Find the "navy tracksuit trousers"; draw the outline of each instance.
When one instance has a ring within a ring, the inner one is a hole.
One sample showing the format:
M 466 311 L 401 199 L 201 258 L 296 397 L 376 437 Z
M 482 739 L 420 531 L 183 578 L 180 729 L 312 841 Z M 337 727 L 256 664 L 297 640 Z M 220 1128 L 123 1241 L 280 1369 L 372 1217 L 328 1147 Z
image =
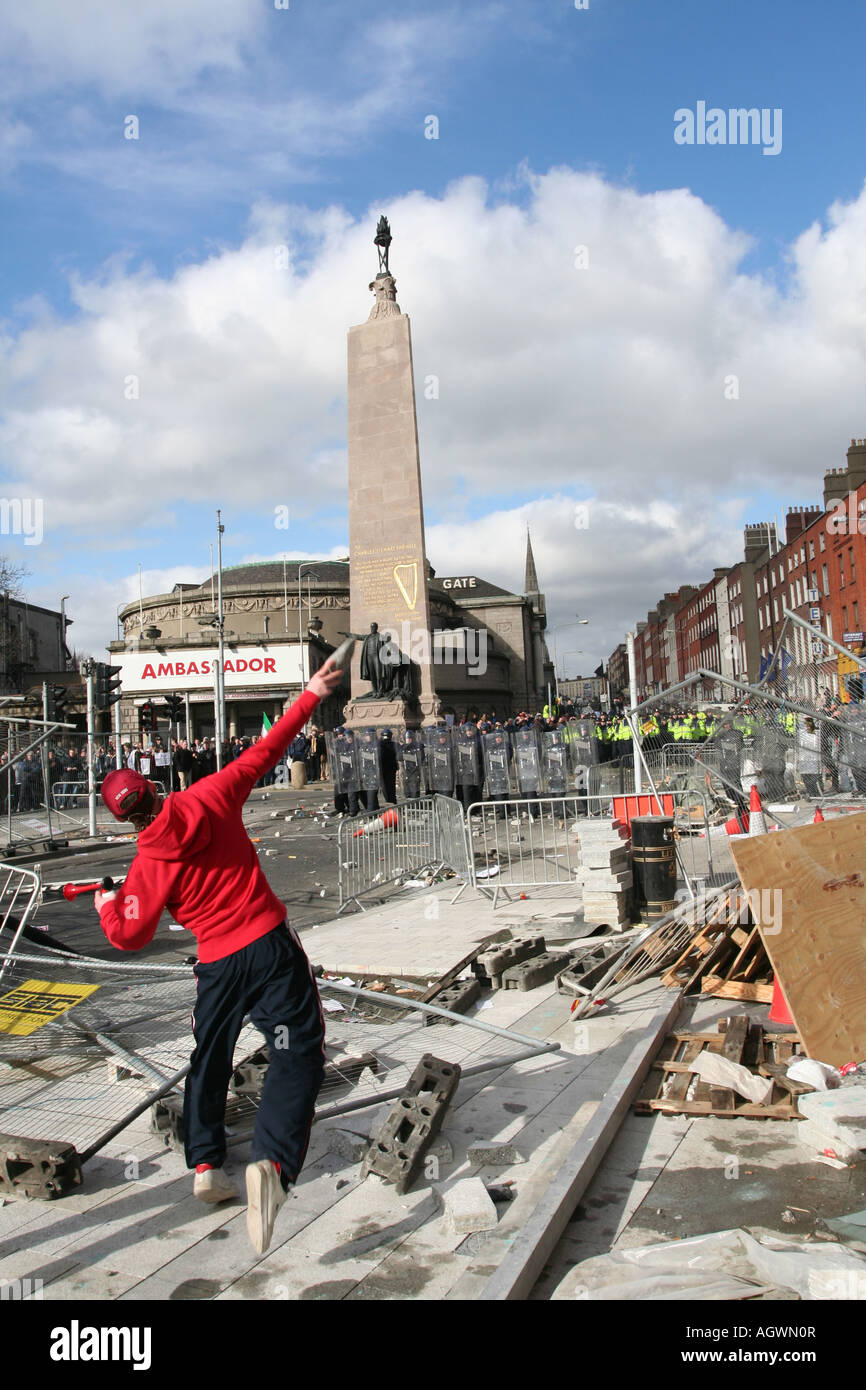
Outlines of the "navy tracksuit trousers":
M 246 1016 L 265 1036 L 271 1057 L 255 1124 L 250 1160 L 269 1159 L 280 1163 L 283 1182 L 295 1182 L 306 1155 L 316 1099 L 324 1071 L 324 1022 L 318 993 L 307 958 L 294 931 L 285 922 L 240 950 L 218 961 L 196 964 L 197 994 L 193 1017 L 195 1045 L 185 1089 L 185 1154 L 189 1168 L 204 1162 L 221 1168 L 226 1154 L 224 1115 L 235 1046 Z

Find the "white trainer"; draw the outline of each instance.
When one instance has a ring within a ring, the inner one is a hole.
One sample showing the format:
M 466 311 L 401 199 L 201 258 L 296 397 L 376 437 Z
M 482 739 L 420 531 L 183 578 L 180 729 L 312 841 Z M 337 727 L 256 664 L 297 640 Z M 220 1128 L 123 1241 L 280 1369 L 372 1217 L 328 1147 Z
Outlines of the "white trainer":
M 260 1160 L 247 1165 L 246 1171 L 247 1211 L 247 1230 L 252 1245 L 257 1254 L 264 1254 L 270 1244 L 276 1215 L 286 1199 L 286 1195 L 274 1165 L 270 1160 Z
M 221 1168 L 212 1168 L 195 1174 L 194 1185 L 194 1195 L 203 1201 L 210 1203 L 217 1203 L 233 1199 L 239 1195 L 237 1187 Z

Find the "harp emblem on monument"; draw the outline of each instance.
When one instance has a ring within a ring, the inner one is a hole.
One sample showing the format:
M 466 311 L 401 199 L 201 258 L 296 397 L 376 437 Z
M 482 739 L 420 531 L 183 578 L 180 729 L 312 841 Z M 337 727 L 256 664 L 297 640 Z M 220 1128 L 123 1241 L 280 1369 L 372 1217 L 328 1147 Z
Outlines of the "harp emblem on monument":
M 418 588 L 418 564 L 417 560 L 410 563 L 397 564 L 394 568 L 393 573 L 395 581 L 408 607 L 414 610 L 416 604 Z

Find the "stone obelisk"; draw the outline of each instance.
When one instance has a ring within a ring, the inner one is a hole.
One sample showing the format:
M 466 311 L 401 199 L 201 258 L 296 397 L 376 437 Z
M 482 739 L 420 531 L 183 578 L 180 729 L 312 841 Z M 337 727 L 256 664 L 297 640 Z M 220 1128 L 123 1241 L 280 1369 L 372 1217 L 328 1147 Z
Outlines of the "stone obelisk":
M 395 280 L 387 264 L 391 235 L 386 219 L 381 217 L 377 230 L 380 271 L 369 286 L 376 298 L 367 322 L 348 331 L 348 457 L 351 632 L 366 637 L 373 622 L 393 639 L 385 654 L 385 668 L 397 649 L 413 664 L 411 679 L 405 670 L 384 674 L 378 694 L 372 680 L 360 678 L 363 652 L 375 654 L 375 640 L 356 649 L 352 670 L 352 698 L 346 712 L 347 725 L 418 725 L 432 722 L 438 709 L 431 673 L 432 643 L 410 321 L 397 304 Z M 407 684 L 411 684 L 414 698 L 405 698 Z M 369 655 L 363 664 L 370 675 Z

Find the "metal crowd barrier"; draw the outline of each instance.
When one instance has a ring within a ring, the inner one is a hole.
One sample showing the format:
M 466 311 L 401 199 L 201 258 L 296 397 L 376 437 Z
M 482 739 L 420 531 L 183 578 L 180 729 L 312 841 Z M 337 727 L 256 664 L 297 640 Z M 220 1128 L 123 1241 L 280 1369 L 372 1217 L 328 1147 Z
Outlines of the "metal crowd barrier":
M 502 892 L 508 899 L 508 890 L 573 885 L 580 865 L 578 838 L 573 825 L 582 818 L 613 814 L 612 797 L 608 795 L 571 795 L 475 802 L 467 812 L 467 825 L 472 856 L 471 884 L 481 895 L 492 896 L 494 908 Z M 710 824 L 707 798 L 703 793 L 689 788 L 673 791 L 659 791 L 664 805 L 672 803 L 680 881 L 686 885 L 716 883 L 724 870 L 730 876 L 733 868 L 726 842 L 725 848 L 726 863 L 716 863 L 716 845 Z M 645 787 L 640 800 L 648 802 L 641 814 L 659 813 L 649 789 Z
M 30 922 L 42 898 L 42 883 L 39 869 L 29 870 L 5 863 L 0 863 L 0 948 L 11 956 L 14 952 L 24 927 Z M 5 975 L 9 959 L 0 959 L 0 979 Z
M 695 766 L 697 762 L 714 771 L 718 768 L 719 752 L 718 747 L 710 740 L 704 741 L 681 741 L 665 745 L 662 751 L 662 775 L 666 776 L 675 771 L 689 770 Z
M 471 879 L 471 867 L 462 807 L 454 798 L 437 795 L 410 799 L 379 811 L 344 819 L 340 824 L 338 834 L 339 873 L 338 878 L 340 913 L 352 902 L 363 910 L 361 897 L 399 879 L 449 867 L 463 880 L 457 898 Z

